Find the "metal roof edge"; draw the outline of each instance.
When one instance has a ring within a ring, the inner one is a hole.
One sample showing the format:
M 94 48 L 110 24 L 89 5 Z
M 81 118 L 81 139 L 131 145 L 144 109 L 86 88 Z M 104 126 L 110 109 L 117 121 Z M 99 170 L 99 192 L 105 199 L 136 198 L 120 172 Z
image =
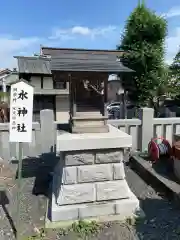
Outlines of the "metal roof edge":
M 50 61 L 51 59 L 43 55 L 39 56 L 13 56 L 14 58 L 19 59 L 23 59 L 36 60 L 36 59 L 41 60 Z
M 22 82 L 23 82 L 34 88 L 36 87 L 24 79 L 22 78 L 20 79 L 19 79 L 16 81 L 12 83 L 9 83 L 10 86 L 17 83 Z
M 12 75 L 17 75 L 18 77 L 19 73 L 20 72 L 12 72 L 7 75 L 1 78 L 0 79 L 4 78 L 5 79 Z

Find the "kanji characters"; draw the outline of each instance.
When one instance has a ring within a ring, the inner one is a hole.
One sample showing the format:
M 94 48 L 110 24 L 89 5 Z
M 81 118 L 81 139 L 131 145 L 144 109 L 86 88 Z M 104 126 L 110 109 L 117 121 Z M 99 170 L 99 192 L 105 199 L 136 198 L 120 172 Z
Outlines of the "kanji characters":
M 28 99 L 28 95 L 27 97 L 28 93 L 23 90 L 20 91 L 22 92 L 18 93 L 18 99 L 25 100 L 23 99 Z
M 18 108 L 17 111 L 17 115 L 20 116 L 22 115 L 24 117 L 28 112 L 26 108 L 24 107 L 22 108 Z
M 17 131 L 20 132 L 27 132 L 26 127 L 24 123 L 20 124 L 17 124 Z
M 13 100 L 12 98 L 13 102 L 16 102 L 17 98 L 17 88 L 13 88 Z

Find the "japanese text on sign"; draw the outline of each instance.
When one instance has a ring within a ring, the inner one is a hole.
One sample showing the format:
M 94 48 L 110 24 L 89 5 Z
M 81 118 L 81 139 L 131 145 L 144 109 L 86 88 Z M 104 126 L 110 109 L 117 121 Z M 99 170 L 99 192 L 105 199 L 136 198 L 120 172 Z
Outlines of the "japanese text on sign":
M 33 101 L 33 87 L 26 83 L 22 81 L 19 82 L 11 86 L 11 92 L 10 113 L 10 142 L 31 142 L 32 134 L 32 121 Z

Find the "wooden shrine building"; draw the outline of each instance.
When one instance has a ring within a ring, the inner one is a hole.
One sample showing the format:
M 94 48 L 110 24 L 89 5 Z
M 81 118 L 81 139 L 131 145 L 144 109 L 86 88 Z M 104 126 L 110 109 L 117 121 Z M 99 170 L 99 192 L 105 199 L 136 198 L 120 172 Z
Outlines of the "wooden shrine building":
M 131 72 L 133 71 L 126 67 L 117 59 L 118 51 L 114 51 L 113 55 L 111 51 L 101 50 L 97 51 L 74 49 L 56 49 L 55 54 L 47 54 L 48 49 L 52 50 L 54 48 L 42 48 L 40 57 L 42 65 L 44 60 L 49 69 L 47 73 L 51 73 L 53 79 L 61 79 L 69 84 L 69 118 L 70 128 L 73 133 L 103 132 L 108 132 L 107 120 L 108 118 L 106 109 L 107 103 L 107 95 L 108 79 L 110 74 L 118 74 Z M 25 73 L 29 73 L 27 68 Z M 48 60 L 50 64 L 47 64 Z

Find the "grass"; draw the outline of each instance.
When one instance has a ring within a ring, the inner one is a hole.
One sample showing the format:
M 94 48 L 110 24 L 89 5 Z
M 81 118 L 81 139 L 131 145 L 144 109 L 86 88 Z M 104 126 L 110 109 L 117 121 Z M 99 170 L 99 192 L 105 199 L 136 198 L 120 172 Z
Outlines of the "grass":
M 88 222 L 89 221 L 85 221 L 79 220 L 81 221 L 75 222 L 68 228 L 56 229 L 53 230 L 56 232 L 57 232 L 57 237 L 59 237 L 67 235 L 71 232 L 75 233 L 79 238 L 80 239 L 85 239 L 88 237 L 96 235 L 100 230 L 101 229 L 101 225 L 94 221 Z M 42 240 L 46 239 L 47 236 L 45 235 L 47 234 L 44 229 L 40 229 L 40 233 L 33 236 L 25 237 L 21 239 L 24 240 Z
M 71 227 L 65 228 L 55 229 L 47 231 L 44 229 L 40 229 L 38 234 L 37 234 L 33 236 L 22 238 L 22 240 L 44 240 L 51 239 L 50 237 L 52 233 L 51 231 L 56 235 L 57 239 L 61 239 L 62 236 L 65 236 L 69 234 L 69 233 L 73 233 L 75 238 L 73 239 L 77 239 L 78 236 L 78 240 L 83 240 L 88 239 L 93 236 L 95 236 L 105 227 L 111 228 L 111 222 L 100 224 L 99 224 L 95 221 L 87 221 L 81 220 L 77 222 L 75 222 L 70 226 Z M 133 218 L 128 218 L 124 221 L 120 221 L 119 224 L 125 226 L 131 231 L 131 226 L 135 226 L 136 225 L 143 220 L 144 219 L 142 219 L 138 217 L 131 217 Z
M 46 235 L 46 233 L 45 229 L 41 228 L 43 229 L 39 229 L 39 233 L 38 234 L 34 234 L 33 236 L 24 237 L 20 240 L 43 240 Z
M 98 233 L 100 229 L 100 225 L 97 222 L 93 221 L 89 222 L 80 220 L 81 221 L 75 222 L 69 228 L 65 229 L 61 229 L 61 231 L 58 231 L 58 236 L 65 235 L 66 235 L 70 232 L 74 232 L 76 234 L 82 239 L 87 239 L 85 238 L 94 235 Z

